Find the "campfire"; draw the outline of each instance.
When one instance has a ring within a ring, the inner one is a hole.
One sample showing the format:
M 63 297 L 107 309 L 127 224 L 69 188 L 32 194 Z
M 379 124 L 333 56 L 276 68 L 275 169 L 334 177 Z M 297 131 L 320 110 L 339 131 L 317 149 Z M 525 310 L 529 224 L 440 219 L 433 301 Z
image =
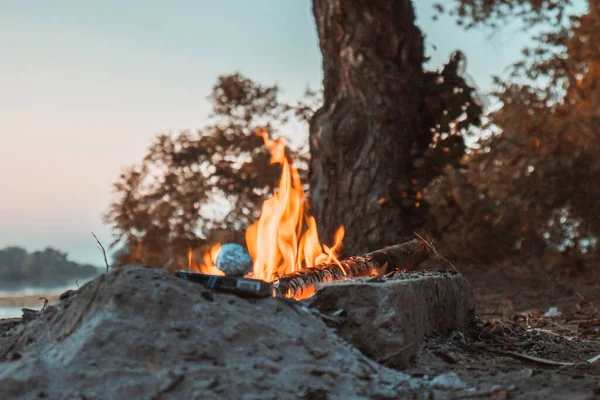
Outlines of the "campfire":
M 298 171 L 293 160 L 289 161 L 286 155 L 284 142 L 280 139 L 271 139 L 266 131 L 260 131 L 256 134 L 261 136 L 271 155 L 271 163 L 281 164 L 282 171 L 278 187 L 270 198 L 264 201 L 259 219 L 246 230 L 246 247 L 251 259 L 251 267 L 244 277 L 273 283 L 275 295 L 298 299 L 310 297 L 314 292 L 317 283 L 341 280 L 350 277 L 362 277 L 381 274 L 401 267 L 410 268 L 417 265 L 424 260 L 423 256 L 428 254 L 422 243 L 415 241 L 381 250 L 362 256 L 351 257 L 341 261 L 338 259 L 344 235 L 344 227 L 340 226 L 334 236 L 333 246 L 324 245 L 320 240 L 315 219 L 309 215 L 306 198 Z M 227 274 L 216 266 L 223 245 L 217 242 L 203 257 L 203 264 L 197 265 L 193 262 L 192 251 L 188 253 L 188 269 L 201 273 L 222 276 Z

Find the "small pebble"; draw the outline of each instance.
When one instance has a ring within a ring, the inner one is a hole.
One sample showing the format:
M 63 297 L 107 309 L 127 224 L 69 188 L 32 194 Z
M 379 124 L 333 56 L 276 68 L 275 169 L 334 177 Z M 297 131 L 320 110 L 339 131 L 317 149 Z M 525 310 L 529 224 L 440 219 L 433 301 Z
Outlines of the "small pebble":
M 453 372 L 449 372 L 435 377 L 430 383 L 431 387 L 437 389 L 455 390 L 460 389 L 464 389 L 468 386 L 460 378 L 457 373 Z

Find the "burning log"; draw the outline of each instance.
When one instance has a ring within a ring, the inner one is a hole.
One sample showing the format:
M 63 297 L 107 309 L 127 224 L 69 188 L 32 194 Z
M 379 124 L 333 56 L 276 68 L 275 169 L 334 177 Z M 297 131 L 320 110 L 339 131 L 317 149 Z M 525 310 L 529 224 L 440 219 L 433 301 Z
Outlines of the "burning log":
M 431 248 L 421 240 L 413 240 L 409 242 L 384 248 L 361 256 L 353 256 L 336 263 L 321 264 L 314 267 L 301 269 L 292 273 L 280 276 L 274 284 L 276 296 L 281 296 L 302 299 L 311 296 L 314 292 L 316 284 L 321 283 L 342 280 L 346 277 L 354 277 L 379 276 L 397 270 L 414 270 L 423 262 L 429 258 Z

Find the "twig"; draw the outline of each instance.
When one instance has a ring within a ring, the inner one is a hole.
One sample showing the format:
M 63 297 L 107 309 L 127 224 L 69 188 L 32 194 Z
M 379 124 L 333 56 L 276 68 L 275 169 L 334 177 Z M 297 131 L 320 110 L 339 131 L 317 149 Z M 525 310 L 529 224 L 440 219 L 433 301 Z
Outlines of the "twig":
M 596 326 L 600 325 L 600 319 L 596 318 L 590 318 L 586 319 L 568 319 L 564 322 L 571 324 L 569 325 L 577 325 L 581 327 L 587 327 Z
M 446 352 L 442 351 L 434 351 L 433 354 L 437 356 L 443 360 L 444 361 L 450 364 L 457 364 L 459 363 L 458 359 L 454 356 Z
M 104 259 L 106 267 L 106 272 L 108 273 L 109 268 L 109 264 L 107 260 L 107 257 L 106 252 L 104 247 L 94 233 L 92 231 L 92 234 L 96 241 L 103 254 Z
M 58 340 L 63 340 L 70 336 L 77 328 L 81 323 L 85 315 L 90 309 L 93 302 L 96 298 L 99 292 L 100 287 L 106 275 L 101 275 L 99 279 L 94 292 L 78 318 L 72 327 L 65 334 L 61 336 Z
M 444 261 L 453 268 L 454 271 L 465 278 L 465 279 L 472 289 L 474 289 L 474 287 L 471 283 L 454 265 L 441 254 L 437 251 L 433 245 L 433 241 L 431 239 L 427 240 L 422 236 L 416 232 L 413 233 L 426 244 L 430 249 L 433 252 L 434 256 L 438 257 Z
M 502 399 L 506 398 L 509 392 L 515 390 L 515 385 L 511 385 L 508 387 L 493 387 L 487 390 L 482 390 L 471 392 L 462 393 L 457 394 L 457 398 L 461 399 L 476 398 L 480 397 L 491 398 L 496 399 L 494 398 Z
M 159 392 L 161 395 L 172 391 L 185 380 L 185 375 L 177 375 L 168 385 Z
M 43 306 L 41 310 L 39 311 L 41 311 L 45 310 L 49 302 L 49 299 L 46 297 L 42 297 L 37 300 L 41 300 L 44 299 L 45 301 Z
M 342 325 L 344 321 L 342 319 L 327 315 L 319 312 L 317 316 L 319 317 L 327 324 L 328 322 L 333 325 L 337 327 Z
M 400 354 L 414 346 L 414 343 L 412 342 L 409 343 L 403 346 L 397 351 L 390 355 L 384 358 L 379 360 L 380 361 L 378 362 L 383 364 L 393 358 L 400 355 Z
M 593 357 L 585 361 L 589 364 L 594 364 L 600 360 L 600 354 L 598 355 Z
M 499 297 L 498 295 L 498 299 L 496 307 L 494 311 L 490 314 L 483 314 L 486 315 L 496 315 L 500 307 L 501 299 L 500 295 Z
M 536 363 L 541 365 L 552 366 L 558 366 L 562 367 L 567 366 L 574 366 L 579 363 L 571 362 L 555 361 L 547 359 L 531 356 L 515 352 L 510 351 L 506 351 L 489 348 L 487 350 L 493 353 L 503 355 L 523 361 L 528 361 Z

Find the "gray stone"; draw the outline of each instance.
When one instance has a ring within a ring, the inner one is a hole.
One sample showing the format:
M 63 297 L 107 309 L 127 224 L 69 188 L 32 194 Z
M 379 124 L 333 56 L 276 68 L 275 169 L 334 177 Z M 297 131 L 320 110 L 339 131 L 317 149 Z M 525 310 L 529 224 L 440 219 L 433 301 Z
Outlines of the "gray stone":
M 228 243 L 222 245 L 215 261 L 215 266 L 227 275 L 236 276 L 242 276 L 252 271 L 253 262 L 251 257 L 246 248 L 236 243 Z
M 409 273 L 396 273 L 393 277 L 372 281 L 358 280 L 327 283 L 318 286 L 319 290 L 309 301 L 310 305 L 327 315 L 344 316 L 343 323 L 338 326 L 339 334 L 359 348 L 364 354 L 381 363 L 396 368 L 406 367 L 417 357 L 422 339 L 427 335 L 465 329 L 474 317 L 475 303 L 471 286 L 461 275 L 450 272 L 437 272 L 422 271 Z
M 430 383 L 431 387 L 436 389 L 457 390 L 466 388 L 467 386 L 465 382 L 461 380 L 457 373 L 453 371 L 440 375 L 434 378 Z

